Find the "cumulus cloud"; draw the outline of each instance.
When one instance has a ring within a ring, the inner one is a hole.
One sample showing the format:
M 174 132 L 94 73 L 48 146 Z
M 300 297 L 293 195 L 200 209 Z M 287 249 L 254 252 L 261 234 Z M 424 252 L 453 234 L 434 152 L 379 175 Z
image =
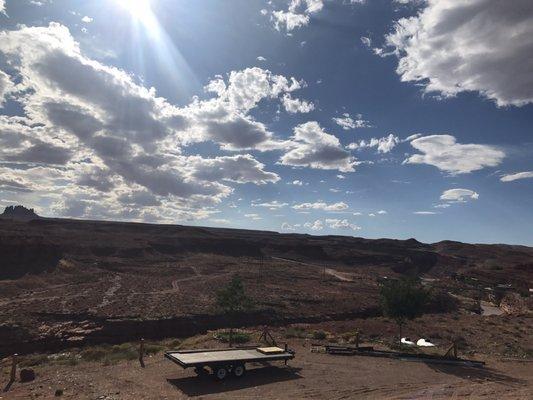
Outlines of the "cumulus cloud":
M 6 14 L 5 10 L 5 6 L 6 0 L 0 0 L 0 14 Z
M 13 84 L 9 76 L 1 70 L 0 71 L 0 108 L 2 107 L 6 96 L 13 88 Z
M 399 59 L 397 71 L 402 81 L 422 84 L 427 92 L 436 92 L 446 97 L 454 96 L 461 92 L 468 91 L 478 92 L 483 96 L 496 102 L 498 106 L 521 106 L 533 102 L 533 58 L 533 3 L 529 0 L 502 1 L 494 0 L 459 1 L 455 0 L 427 0 L 416 16 L 399 19 L 395 24 L 393 31 L 386 36 L 386 48 L 381 50 L 381 55 L 396 54 Z
M 212 141 L 229 150 L 255 149 L 264 151 L 285 146 L 266 127 L 248 114 L 262 100 L 274 100 L 301 87 L 304 83 L 257 68 L 231 72 L 226 79 L 217 76 L 206 88 L 215 97 L 202 101 L 195 99 L 189 104 L 180 108 L 157 96 L 155 89 L 144 87 L 131 75 L 122 70 L 108 66 L 85 56 L 67 28 L 52 22 L 48 27 L 20 27 L 16 30 L 0 32 L 0 54 L 12 68 L 12 77 L 0 72 L 0 99 L 8 93 L 23 106 L 24 117 L 0 116 L 0 158 L 17 167 L 2 169 L 3 177 L 11 176 L 13 182 L 33 182 L 28 189 L 53 203 L 52 211 L 56 215 L 105 217 L 121 219 L 172 221 L 178 219 L 205 218 L 217 211 L 210 208 L 228 196 L 234 190 L 228 184 L 252 183 L 260 185 L 279 181 L 279 175 L 265 170 L 265 166 L 249 154 L 210 158 L 184 155 L 189 143 Z
M 186 164 L 190 169 L 192 167 L 191 176 L 204 181 L 215 181 L 224 180 L 239 183 L 254 183 L 258 185 L 263 185 L 269 183 L 275 183 L 281 179 L 277 174 L 270 172 L 264 170 L 264 165 L 248 154 L 245 155 L 223 156 L 210 159 L 203 158 L 198 156 L 188 157 Z
M 288 204 L 289 203 L 280 202 L 276 200 L 273 200 L 275 201 L 260 203 L 253 203 L 252 206 L 257 207 L 262 207 L 267 208 L 271 210 L 276 210 L 287 206 Z
M 209 100 L 202 101 L 196 100 L 179 113 L 188 123 L 188 127 L 182 139 L 188 142 L 211 140 L 221 144 L 222 148 L 226 150 L 234 150 L 255 149 L 264 151 L 285 147 L 285 143 L 276 139 L 263 123 L 257 121 L 247 113 L 256 107 L 262 100 L 275 99 L 304 87 L 305 82 L 297 80 L 293 77 L 289 78 L 279 75 L 275 75 L 264 69 L 255 67 L 239 71 L 232 71 L 227 78 L 227 83 L 221 76 L 217 77 L 208 83 L 205 88 L 206 92 L 216 93 L 217 97 Z
M 477 192 L 467 189 L 455 188 L 457 189 L 451 189 L 444 191 L 440 197 L 441 200 L 449 202 L 465 202 L 469 200 L 476 200 L 479 198 L 479 194 Z
M 280 159 L 281 164 L 292 166 L 309 167 L 314 169 L 335 170 L 342 172 L 351 172 L 355 171 L 355 166 L 359 163 L 342 146 L 337 137 L 328 133 L 315 121 L 311 121 L 299 125 L 294 128 L 294 135 L 291 137 L 290 148 Z
M 418 215 L 433 215 L 438 214 L 437 212 L 429 211 L 417 211 L 413 212 L 413 214 Z
M 314 203 L 303 203 L 295 205 L 292 208 L 299 211 L 318 210 L 329 211 L 333 211 L 338 212 L 347 210 L 349 207 L 346 203 L 342 202 L 333 203 L 329 204 L 324 202 L 319 201 Z
M 290 94 L 285 94 L 282 99 L 282 103 L 286 111 L 292 114 L 299 113 L 308 113 L 314 110 L 315 107 L 313 103 L 295 98 L 292 98 Z
M 493 146 L 476 144 L 463 144 L 457 143 L 455 137 L 450 135 L 431 135 L 418 138 L 411 141 L 411 146 L 424 154 L 415 154 L 406 159 L 403 163 L 412 164 L 425 164 L 432 165 L 444 171 L 454 174 L 458 174 L 469 173 L 487 167 L 493 167 L 499 165 L 505 156 L 503 151 Z
M 287 10 L 281 10 L 273 11 L 271 15 L 271 19 L 274 24 L 275 29 L 280 31 L 284 29 L 286 32 L 290 32 L 295 29 L 308 25 L 310 21 L 310 16 L 322 10 L 323 6 L 323 0 L 290 0 L 290 2 Z M 261 11 L 263 15 L 266 14 Z
M 402 141 L 398 137 L 390 133 L 388 136 L 380 138 L 372 138 L 368 141 L 362 140 L 358 142 L 354 142 L 347 145 L 347 149 L 354 150 L 368 148 L 376 148 L 379 153 L 388 153 Z
M 330 227 L 332 229 L 337 229 L 352 230 L 356 231 L 361 229 L 360 227 L 356 225 L 351 223 L 346 219 L 326 219 L 325 221 L 326 225 Z
M 341 117 L 335 117 L 331 119 L 344 130 L 348 130 L 358 128 L 368 128 L 372 126 L 368 121 L 363 119 L 363 117 L 361 114 L 357 114 L 355 117 L 351 117 L 349 113 L 343 113 Z
M 533 171 L 524 171 L 526 172 L 522 172 L 511 174 L 507 174 L 502 176 L 500 179 L 503 182 L 509 182 L 521 179 L 533 178 Z
M 291 182 L 288 182 L 288 184 L 289 184 L 297 186 L 303 186 L 303 182 L 299 180 L 295 180 Z
M 286 222 L 283 222 L 281 226 L 281 229 L 285 231 L 294 231 L 295 229 L 296 228 L 292 225 Z
M 324 225 L 322 221 L 320 220 L 316 220 L 313 222 L 306 222 L 303 227 L 316 231 L 322 230 L 324 227 Z
M 322 230 L 326 227 L 329 227 L 331 229 L 347 230 L 351 230 L 356 231 L 362 229 L 356 225 L 351 223 L 346 219 L 325 219 L 324 221 L 320 220 L 316 220 L 313 222 L 306 222 L 303 227 L 316 231 Z
M 83 20 L 81 21 L 85 23 L 89 23 L 93 22 L 93 18 L 92 18 L 88 16 L 84 16 L 81 20 Z

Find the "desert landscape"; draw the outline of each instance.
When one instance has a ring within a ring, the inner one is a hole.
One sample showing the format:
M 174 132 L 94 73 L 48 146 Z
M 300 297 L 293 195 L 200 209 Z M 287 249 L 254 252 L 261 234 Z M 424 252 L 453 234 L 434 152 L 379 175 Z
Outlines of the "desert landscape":
M 213 339 L 214 333 L 228 326 L 228 320 L 216 307 L 216 291 L 238 274 L 255 306 L 231 324 L 256 338 L 264 325 L 279 339 L 297 347 L 297 358 L 291 363 L 299 372 L 278 371 L 281 386 L 256 373 L 265 383 L 229 384 L 227 398 L 246 397 L 255 392 L 280 398 L 291 398 L 290 380 L 312 381 L 305 397 L 343 398 L 343 393 L 370 397 L 427 398 L 429 392 L 436 398 L 467 392 L 471 398 L 495 395 L 511 398 L 527 398 L 531 393 L 533 308 L 530 293 L 533 269 L 533 249 L 523 246 L 465 244 L 457 242 L 421 243 L 415 240 L 368 239 L 337 236 L 321 236 L 213 228 L 37 218 L 5 218 L 0 219 L 0 242 L 2 261 L 0 288 L 0 352 L 7 362 L 14 351 L 31 365 L 38 353 L 37 381 L 11 389 L 22 398 L 30 393 L 51 394 L 43 385 L 63 387 L 74 398 L 92 398 L 100 389 L 113 398 L 135 398 L 138 389 L 146 399 L 190 395 L 191 384 L 179 369 L 162 359 L 161 351 L 171 344 L 183 348 L 228 346 Z M 459 341 L 461 354 L 489 362 L 485 372 L 457 367 L 435 368 L 396 361 L 353 357 L 344 360 L 335 356 L 309 353 L 313 340 L 345 342 L 358 330 L 362 341 L 386 348 L 395 348 L 397 329 L 393 321 L 382 315 L 378 291 L 382 282 L 408 275 L 418 277 L 431 294 L 425 315 L 408 323 L 403 330 L 412 337 L 430 337 L 442 354 L 453 341 Z M 141 337 L 155 345 L 146 370 L 140 371 L 131 356 L 110 361 L 84 359 L 83 352 L 93 347 L 129 344 L 133 349 Z M 367 393 L 341 374 L 330 383 L 332 392 L 326 392 L 318 376 L 341 367 L 354 372 L 363 368 L 390 369 L 366 383 Z M 108 381 L 109 374 L 123 380 L 144 382 L 137 388 L 109 395 L 114 380 Z M 107 371 L 88 386 L 79 379 L 102 371 L 92 365 L 97 362 Z M 421 368 L 431 371 L 421 382 L 415 379 Z M 195 395 L 222 395 L 216 387 Z M 178 379 L 179 384 L 166 386 L 166 380 Z M 404 381 L 403 392 L 391 389 Z M 397 382 L 388 379 L 400 369 Z M 55 356 L 68 361 L 54 363 Z M 151 386 L 156 381 L 160 392 Z M 7 379 L 7 365 L 2 376 Z

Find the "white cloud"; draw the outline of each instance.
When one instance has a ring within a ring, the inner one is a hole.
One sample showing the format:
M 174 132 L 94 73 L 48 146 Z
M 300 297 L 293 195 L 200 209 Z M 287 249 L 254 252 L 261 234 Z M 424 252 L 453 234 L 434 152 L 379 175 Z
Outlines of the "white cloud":
M 255 59 L 258 61 L 266 61 L 266 58 L 262 56 L 259 56 Z
M 520 106 L 533 102 L 533 61 L 530 55 L 533 53 L 533 3 L 529 0 L 501 1 L 489 0 L 463 1 L 453 0 L 427 0 L 417 15 L 409 18 L 402 18 L 396 22 L 393 32 L 386 36 L 386 47 L 379 52 L 384 55 L 395 54 L 399 57 L 397 71 L 402 81 L 413 82 L 424 85 L 426 92 L 436 92 L 446 97 L 454 96 L 463 91 L 474 91 L 495 102 L 499 106 L 515 105 Z
M 433 215 L 438 214 L 437 212 L 429 211 L 417 211 L 413 212 L 413 214 L 418 215 Z
M 85 23 L 89 23 L 93 22 L 93 18 L 92 18 L 88 16 L 84 16 L 81 20 Z
M 48 210 L 56 215 L 171 222 L 207 217 L 217 211 L 211 208 L 234 191 L 227 183 L 264 184 L 279 181 L 279 175 L 264 170 L 264 165 L 248 154 L 210 158 L 184 155 L 187 144 L 209 140 L 218 143 L 224 148 L 265 150 L 283 146 L 264 125 L 247 114 L 262 100 L 275 99 L 301 87 L 302 83 L 258 68 L 230 72 L 226 81 L 219 77 L 208 85 L 210 91 L 216 93 L 216 97 L 201 101 L 197 99 L 182 109 L 157 96 L 155 89 L 141 86 L 133 76 L 119 69 L 105 65 L 84 55 L 67 28 L 54 22 L 47 27 L 21 27 L 17 30 L 0 32 L 0 54 L 10 65 L 17 82 L 0 73 L 0 86 L 3 96 L 8 89 L 11 96 L 23 106 L 25 117 L 0 117 L 0 157 L 18 167 L 2 169 L 2 178 L 14 182 L 32 182 L 29 187 L 19 187 L 35 199 L 54 206 Z
M 424 154 L 415 154 L 406 159 L 403 163 L 412 164 L 429 164 L 452 174 L 458 174 L 469 173 L 487 167 L 493 167 L 499 165 L 505 156 L 503 151 L 493 146 L 476 144 L 463 144 L 457 143 L 455 137 L 450 135 L 431 135 L 418 138 L 411 141 L 412 146 Z
M 294 231 L 295 229 L 296 228 L 292 225 L 286 222 L 283 222 L 281 226 L 281 229 L 287 231 Z
M 409 142 L 422 136 L 424 135 L 421 134 L 415 134 L 411 135 L 407 137 L 403 140 L 401 141 L 404 142 Z
M 509 182 L 521 179 L 532 178 L 533 178 L 533 171 L 524 171 L 526 172 L 522 172 L 511 174 L 507 174 L 502 176 L 500 179 L 503 182 Z
M 365 47 L 370 48 L 372 46 L 372 42 L 370 38 L 368 37 L 363 36 L 359 38 Z
M 358 128 L 368 128 L 373 126 L 366 120 L 364 120 L 362 114 L 357 114 L 355 118 L 351 117 L 349 113 L 343 113 L 341 117 L 335 117 L 331 119 L 338 125 L 342 127 L 342 129 L 347 130 Z
M 286 111 L 292 114 L 299 113 L 308 113 L 314 110 L 315 107 L 313 103 L 305 100 L 301 100 L 296 98 L 292 98 L 290 94 L 285 94 L 282 99 L 282 103 Z
M 332 229 L 350 229 L 355 231 L 361 229 L 360 227 L 356 225 L 351 223 L 346 219 L 326 219 L 325 221 L 328 226 Z
M 187 168 L 191 168 L 191 176 L 204 181 L 215 181 L 224 180 L 239 183 L 253 183 L 259 185 L 263 185 L 269 183 L 275 183 L 281 179 L 277 174 L 263 170 L 265 165 L 259 162 L 249 154 L 244 155 L 224 156 L 208 159 L 197 156 L 188 157 L 186 162 Z
M 368 141 L 364 140 L 358 142 L 354 142 L 347 145 L 347 148 L 351 150 L 361 149 L 368 148 L 377 148 L 378 153 L 387 153 L 391 151 L 394 147 L 402 141 L 396 136 L 390 133 L 387 137 L 377 138 L 372 138 Z
M 303 186 L 303 182 L 299 180 L 295 180 L 291 182 L 288 182 L 288 184 L 291 184 L 297 186 Z
M 313 222 L 306 222 L 304 225 L 304 227 L 315 231 L 322 230 L 324 227 L 324 225 L 322 221 L 320 220 L 316 220 Z
M 332 211 L 344 211 L 349 208 L 347 204 L 343 202 L 340 202 L 329 204 L 321 201 L 313 203 L 303 203 L 295 205 L 292 208 L 299 211 L 315 210 Z
M 476 200 L 479 198 L 479 194 L 477 192 L 467 189 L 463 189 L 458 188 L 454 189 L 445 190 L 440 197 L 441 200 L 449 202 L 465 202 L 470 199 Z
M 280 161 L 282 165 L 309 167 L 309 168 L 331 170 L 335 169 L 341 172 L 353 172 L 355 167 L 358 163 L 342 146 L 338 138 L 324 131 L 316 121 L 311 121 L 299 125 L 294 128 L 294 134 L 291 138 L 290 149 L 281 157 Z
M 0 71 L 0 108 L 2 107 L 6 96 L 12 90 L 14 86 L 9 76 L 1 70 Z
M 7 15 L 5 10 L 5 6 L 6 0 L 0 0 L 0 14 L 2 14 Z
M 382 215 L 388 214 L 386 210 L 379 210 L 377 213 L 377 214 Z
M 247 218 L 249 218 L 253 220 L 261 220 L 262 218 L 259 214 L 253 213 L 249 213 L 251 214 L 245 214 L 244 216 Z
M 336 177 L 337 179 L 341 179 L 342 180 L 346 179 L 346 176 L 341 174 L 337 174 Z
M 225 225 L 230 223 L 231 222 L 227 219 L 221 218 L 211 218 L 210 221 L 215 223 L 218 224 L 223 224 Z
M 275 201 L 260 203 L 253 203 L 252 206 L 257 207 L 262 207 L 267 208 L 271 210 L 276 210 L 284 207 L 288 205 L 288 203 L 285 203 L 274 200 Z
M 295 29 L 308 25 L 310 21 L 310 15 L 317 13 L 323 8 L 323 0 L 290 0 L 289 6 L 286 11 L 282 10 L 272 11 L 271 20 L 273 21 L 275 29 L 280 30 L 285 29 L 287 33 Z M 261 12 L 264 16 L 263 11 L 262 10 Z

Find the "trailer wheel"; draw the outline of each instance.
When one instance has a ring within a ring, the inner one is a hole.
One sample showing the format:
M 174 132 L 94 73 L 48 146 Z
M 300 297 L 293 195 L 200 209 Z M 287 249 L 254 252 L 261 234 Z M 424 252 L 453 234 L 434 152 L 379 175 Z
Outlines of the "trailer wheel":
M 216 379 L 220 381 L 224 380 L 227 376 L 228 374 L 228 370 L 224 367 L 216 367 L 214 373 Z
M 204 376 L 208 374 L 208 371 L 204 368 L 206 367 L 200 366 L 202 367 L 196 367 L 194 368 L 194 372 L 195 372 L 197 376 Z
M 245 375 L 246 370 L 244 364 L 236 364 L 233 369 L 233 373 L 235 377 L 239 378 Z

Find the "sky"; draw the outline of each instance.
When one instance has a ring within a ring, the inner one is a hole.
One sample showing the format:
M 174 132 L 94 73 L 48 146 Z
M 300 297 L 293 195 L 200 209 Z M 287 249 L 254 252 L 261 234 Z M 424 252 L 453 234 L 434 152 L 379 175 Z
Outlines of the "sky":
M 270 1 L 248 0 L 0 0 L 0 206 L 23 204 L 48 217 L 112 220 L 255 229 L 322 235 L 348 235 L 372 238 L 415 238 L 426 243 L 449 239 L 477 243 L 533 244 L 533 3 L 529 0 L 288 0 Z

